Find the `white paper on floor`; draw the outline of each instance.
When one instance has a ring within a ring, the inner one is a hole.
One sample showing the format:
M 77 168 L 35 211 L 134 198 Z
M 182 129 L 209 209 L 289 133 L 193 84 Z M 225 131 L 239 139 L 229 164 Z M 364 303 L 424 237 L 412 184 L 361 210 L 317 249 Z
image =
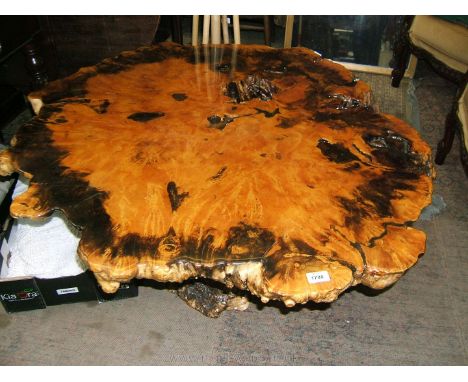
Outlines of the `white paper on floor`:
M 11 254 L 8 264 L 7 277 L 26 276 L 34 276 L 40 278 L 53 278 L 78 275 L 87 269 L 77 256 L 77 249 L 80 237 L 79 232 L 68 224 L 65 218 L 60 212 L 55 212 L 49 217 L 41 221 L 34 221 L 27 219 L 16 219 L 8 239 L 8 244 Z M 24 192 L 28 186 L 28 180 L 20 177 L 13 193 L 13 198 Z
M 422 220 L 428 221 L 433 219 L 434 217 L 438 215 L 446 208 L 446 204 L 442 196 L 433 193 L 432 198 L 432 203 L 428 206 L 424 208 L 420 215 L 419 219 Z

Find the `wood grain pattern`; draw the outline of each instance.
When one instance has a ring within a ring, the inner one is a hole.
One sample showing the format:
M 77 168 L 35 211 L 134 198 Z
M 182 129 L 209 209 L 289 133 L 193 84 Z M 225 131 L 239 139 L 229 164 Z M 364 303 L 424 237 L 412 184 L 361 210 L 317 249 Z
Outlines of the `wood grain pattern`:
M 30 189 L 14 201 L 10 211 L 14 217 L 42 218 L 56 209 L 63 210 L 73 224 L 83 230 L 78 254 L 89 266 L 106 292 L 114 292 L 120 283 L 136 277 L 175 282 L 197 277 L 208 278 L 251 291 L 266 301 L 279 298 L 288 306 L 309 301 L 332 301 L 347 288 L 360 282 L 378 289 L 394 283 L 424 252 L 425 234 L 408 226 L 431 201 L 433 171 L 430 148 L 412 127 L 392 116 L 376 113 L 370 105 L 370 89 L 364 82 L 355 80 L 351 72 L 305 48 L 278 49 L 256 46 L 191 47 L 165 43 L 121 54 L 52 84 L 28 97 L 40 114 L 20 129 L 10 150 L 0 154 L 1 173 L 21 172 L 31 179 Z M 331 281 L 310 284 L 307 273 L 327 271 Z

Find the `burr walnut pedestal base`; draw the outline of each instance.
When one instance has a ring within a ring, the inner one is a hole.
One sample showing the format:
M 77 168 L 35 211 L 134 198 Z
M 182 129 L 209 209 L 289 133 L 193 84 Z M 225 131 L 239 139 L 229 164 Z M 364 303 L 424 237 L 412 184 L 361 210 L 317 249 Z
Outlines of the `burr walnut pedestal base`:
M 182 282 L 189 279 L 212 279 L 230 288 L 248 290 L 263 301 L 280 300 L 288 307 L 309 301 L 330 302 L 349 287 L 361 283 L 373 288 L 383 288 L 395 282 L 425 251 L 425 233 L 409 226 L 431 200 L 433 173 L 430 148 L 412 127 L 393 116 L 375 112 L 370 105 L 370 88 L 345 68 L 304 48 L 280 49 L 258 46 L 217 46 L 201 48 L 166 43 L 121 54 L 55 82 L 28 97 L 38 115 L 20 129 L 13 140 L 11 148 L 0 154 L 1 173 L 19 172 L 31 180 L 28 191 L 17 198 L 11 206 L 12 216 L 40 219 L 59 209 L 82 233 L 78 254 L 95 274 L 105 292 L 115 292 L 121 283 L 137 277 L 166 282 Z M 204 287 L 181 292 L 194 305 L 199 290 L 203 300 Z

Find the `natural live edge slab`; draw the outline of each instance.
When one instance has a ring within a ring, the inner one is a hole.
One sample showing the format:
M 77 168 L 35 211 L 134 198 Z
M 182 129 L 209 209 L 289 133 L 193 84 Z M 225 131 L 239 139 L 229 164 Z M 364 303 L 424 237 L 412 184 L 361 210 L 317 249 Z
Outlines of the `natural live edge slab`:
M 433 171 L 430 148 L 410 125 L 392 116 L 375 112 L 370 105 L 370 88 L 345 68 L 305 48 L 277 49 L 261 46 L 235 46 L 191 47 L 165 43 L 121 54 L 55 82 L 28 97 L 39 114 L 18 131 L 9 150 L 0 154 L 0 169 L 3 174 L 19 171 L 30 179 L 30 188 L 11 205 L 12 216 L 39 219 L 61 209 L 73 224 L 83 230 L 78 253 L 94 273 L 106 292 L 114 292 L 121 283 L 136 277 L 175 282 L 201 277 L 219 281 L 230 287 L 245 288 L 265 301 L 278 298 L 288 306 L 309 301 L 330 302 L 350 286 L 360 283 L 379 289 L 394 283 L 425 251 L 425 234 L 408 226 L 431 201 Z

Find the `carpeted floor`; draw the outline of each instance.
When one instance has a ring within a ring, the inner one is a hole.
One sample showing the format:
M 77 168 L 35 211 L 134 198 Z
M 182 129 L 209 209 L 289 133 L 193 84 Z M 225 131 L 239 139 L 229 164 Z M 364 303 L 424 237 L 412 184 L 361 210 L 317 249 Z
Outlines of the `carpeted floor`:
M 459 159 L 458 141 L 443 166 L 438 166 L 434 192 L 447 206 L 441 213 L 429 219 L 417 221 L 416 225 L 424 230 L 428 237 L 426 253 L 414 267 L 392 287 L 380 293 L 374 293 L 365 288 L 356 288 L 347 292 L 332 304 L 308 304 L 288 311 L 278 304 L 271 303 L 264 306 L 254 299 L 246 312 L 226 312 L 218 319 L 206 318 L 183 303 L 176 295 L 161 288 L 140 287 L 140 297 L 101 304 L 81 303 L 50 307 L 46 309 L 13 314 L 0 313 L 0 365 L 223 365 L 467 365 L 468 310 L 466 281 L 468 277 L 468 206 L 467 179 L 464 175 Z M 358 77 L 372 84 L 380 111 L 392 113 L 412 122 L 435 150 L 455 90 L 453 86 L 423 67 L 414 81 L 406 81 L 400 89 L 391 89 L 389 77 L 357 73 Z

